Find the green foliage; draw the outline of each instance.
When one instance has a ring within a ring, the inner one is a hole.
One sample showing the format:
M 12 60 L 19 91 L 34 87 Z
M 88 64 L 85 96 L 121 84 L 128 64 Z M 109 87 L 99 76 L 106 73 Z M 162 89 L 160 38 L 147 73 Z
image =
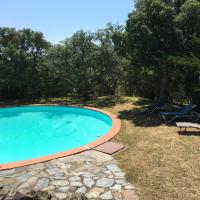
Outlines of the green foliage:
M 64 96 L 70 93 L 79 95 L 85 97 L 90 93 L 98 95 L 113 95 L 123 90 L 123 81 L 124 75 L 123 71 L 128 61 L 124 58 L 117 55 L 115 51 L 112 37 L 115 32 L 121 30 L 121 26 L 114 26 L 109 24 L 107 28 L 99 30 L 95 33 L 89 33 L 82 31 L 78 31 L 71 37 L 56 45 L 51 45 L 45 41 L 42 34 L 27 29 L 16 31 L 15 29 L 3 28 L 0 29 L 0 97 L 4 99 L 28 98 L 41 97 Z
M 0 90 L 0 94 L 2 98 L 11 98 L 9 99 L 17 98 L 32 97 L 39 96 L 41 91 L 39 74 L 41 69 L 41 64 L 45 56 L 45 52 L 49 45 L 43 38 L 43 34 L 39 32 L 34 32 L 29 29 L 25 29 L 18 31 L 14 29 L 4 28 L 0 28 Z
M 181 98 L 185 97 L 190 98 L 193 90 L 200 82 L 199 75 L 200 62 L 199 64 L 200 48 L 200 2 L 196 0 L 189 0 L 185 1 L 181 0 L 172 1 L 162 0 L 138 0 L 136 4 L 136 10 L 129 14 L 129 18 L 126 25 L 127 50 L 132 61 L 132 67 L 131 71 L 133 79 L 138 81 L 135 84 L 140 86 L 135 88 L 135 93 L 139 93 L 139 95 L 151 98 L 155 97 L 159 98 L 163 96 L 170 96 L 174 98 Z M 152 88 L 152 92 L 149 92 L 149 88 Z
M 94 33 L 79 31 L 74 34 L 57 45 L 52 45 L 45 40 L 42 33 L 33 31 L 29 29 L 17 30 L 13 28 L 0 28 L 0 98 L 6 99 L 65 96 L 69 94 L 75 94 L 87 98 L 90 94 L 101 95 L 135 95 L 153 99 L 160 98 L 166 96 L 178 100 L 182 99 L 191 100 L 196 90 L 199 90 L 200 82 L 200 0 L 137 0 L 135 3 L 135 9 L 129 14 L 126 26 L 108 24 L 106 28 L 98 30 Z M 199 98 L 198 94 L 195 99 Z

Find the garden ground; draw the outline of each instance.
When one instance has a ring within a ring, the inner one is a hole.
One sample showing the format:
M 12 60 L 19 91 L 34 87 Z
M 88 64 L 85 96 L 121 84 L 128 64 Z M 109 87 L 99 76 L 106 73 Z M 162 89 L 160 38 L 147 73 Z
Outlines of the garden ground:
M 179 200 L 196 200 L 200 199 L 200 175 L 200 145 L 200 132 L 189 132 L 186 134 L 178 134 L 176 126 L 168 126 L 163 123 L 156 114 L 150 116 L 142 112 L 141 111 L 144 105 L 151 103 L 150 101 L 134 97 L 102 97 L 85 103 L 79 99 L 71 98 L 64 98 L 42 99 L 33 103 L 56 103 L 67 105 L 71 104 L 80 105 L 87 105 L 103 109 L 111 112 L 119 116 L 122 121 L 122 126 L 120 132 L 113 140 L 124 144 L 128 148 L 114 156 L 118 160 L 120 167 L 125 171 L 127 180 L 133 183 L 136 188 L 136 191 L 140 199 L 145 200 L 170 200 L 174 199 Z

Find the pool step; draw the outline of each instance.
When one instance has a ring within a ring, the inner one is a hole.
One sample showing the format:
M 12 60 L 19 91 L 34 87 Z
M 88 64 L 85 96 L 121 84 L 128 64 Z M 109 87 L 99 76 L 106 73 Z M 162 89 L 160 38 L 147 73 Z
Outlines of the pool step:
M 98 151 L 111 155 L 116 153 L 124 149 L 126 147 L 122 144 L 121 144 L 113 142 L 107 142 L 105 143 L 100 145 L 94 148 L 94 150 Z

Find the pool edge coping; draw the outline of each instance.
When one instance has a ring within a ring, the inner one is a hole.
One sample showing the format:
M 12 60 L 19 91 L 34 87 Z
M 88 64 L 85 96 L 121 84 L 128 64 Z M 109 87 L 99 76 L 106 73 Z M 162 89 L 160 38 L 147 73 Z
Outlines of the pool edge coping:
M 110 130 L 105 134 L 98 139 L 92 142 L 87 144 L 80 147 L 75 148 L 71 150 L 68 150 L 61 152 L 44 156 L 37 158 L 33 158 L 33 159 L 16 162 L 12 162 L 5 164 L 0 164 L 0 171 L 3 170 L 15 168 L 39 163 L 44 162 L 51 160 L 76 154 L 80 153 L 87 150 L 92 149 L 108 141 L 114 137 L 119 131 L 121 127 L 121 121 L 117 116 L 112 113 L 101 109 L 88 106 L 82 106 L 84 107 L 79 106 L 69 105 L 49 104 L 30 104 L 28 105 L 21 105 L 21 107 L 26 106 L 58 106 L 69 107 L 82 108 L 91 110 L 102 113 L 106 115 L 111 118 L 112 122 L 112 126 Z M 7 107 L 17 107 L 15 106 L 0 106 L 0 108 Z

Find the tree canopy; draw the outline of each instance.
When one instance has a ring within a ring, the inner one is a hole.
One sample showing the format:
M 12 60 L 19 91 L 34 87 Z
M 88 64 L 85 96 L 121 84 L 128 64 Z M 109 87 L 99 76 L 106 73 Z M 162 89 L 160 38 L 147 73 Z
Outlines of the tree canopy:
M 172 99 L 190 99 L 196 91 L 200 91 L 200 0 L 137 0 L 135 3 L 135 9 L 128 16 L 126 26 L 108 24 L 106 28 L 98 30 L 94 33 L 81 31 L 83 30 L 78 31 L 58 44 L 54 45 L 45 40 L 44 35 L 40 32 L 33 31 L 29 29 L 17 30 L 14 28 L 0 27 L 0 99 L 13 99 L 46 97 L 65 96 L 69 94 L 77 94 L 84 97 L 89 93 L 97 95 L 136 95 L 153 99 L 164 97 L 168 97 Z
M 199 42 L 200 36 L 199 30 L 200 2 L 196 0 L 179 1 L 159 0 L 141 0 L 136 2 L 136 10 L 129 14 L 126 28 L 127 34 L 127 51 L 129 52 L 132 63 L 132 67 L 134 67 L 133 76 L 139 77 L 137 81 L 139 86 L 139 93 L 141 96 L 145 89 L 143 85 L 144 84 L 148 85 L 148 90 L 147 94 L 152 98 L 156 96 L 158 97 L 167 96 L 175 97 L 188 96 L 194 84 L 198 87 L 199 83 L 199 74 L 197 69 L 199 68 L 200 44 Z M 146 76 L 147 84 L 145 81 L 144 76 Z M 142 91 L 140 88 L 142 86 Z

